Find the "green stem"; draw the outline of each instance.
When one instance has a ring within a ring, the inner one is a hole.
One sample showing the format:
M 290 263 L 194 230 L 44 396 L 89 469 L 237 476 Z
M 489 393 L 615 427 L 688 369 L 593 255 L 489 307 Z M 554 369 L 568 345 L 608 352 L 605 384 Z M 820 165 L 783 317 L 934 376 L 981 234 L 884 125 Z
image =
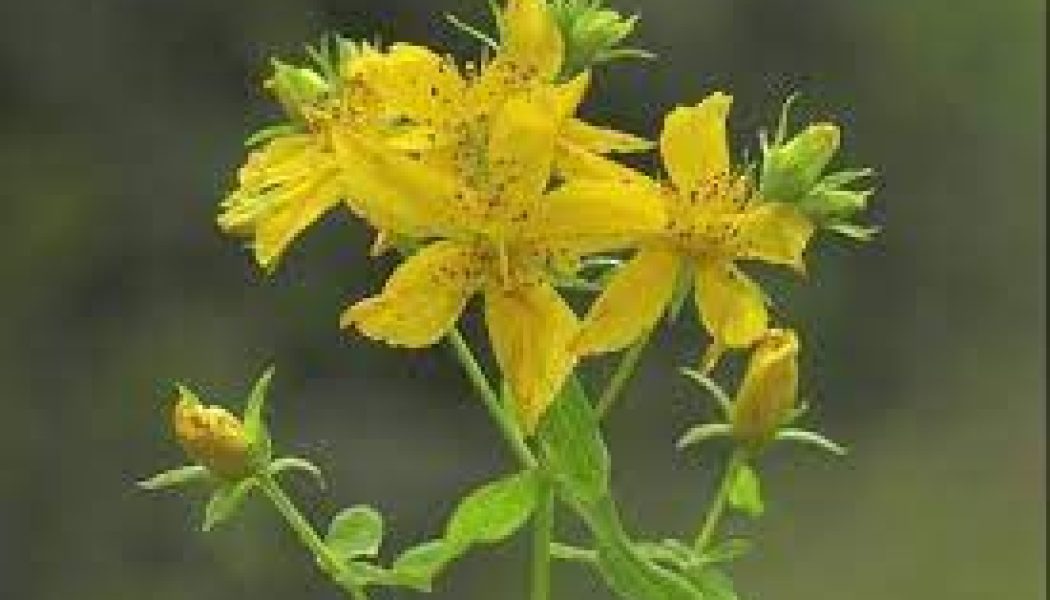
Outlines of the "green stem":
M 523 438 L 518 428 L 504 408 L 499 396 L 490 383 L 470 348 L 458 330 L 453 329 L 447 337 L 457 358 L 461 364 L 483 403 L 514 452 L 518 460 L 527 468 L 533 468 L 537 466 L 537 460 Z
M 555 500 L 553 487 L 545 481 L 541 486 L 539 493 L 538 503 L 534 514 L 532 560 L 532 583 L 530 600 L 550 600 L 551 594 L 551 545 L 553 538 Z
M 341 587 L 349 593 L 354 600 L 367 600 L 367 596 L 363 589 L 350 583 L 348 579 L 346 569 L 342 562 L 329 548 L 272 476 L 263 474 L 257 478 L 261 489 L 270 499 L 300 540 L 314 555 L 317 562 L 323 571 Z
M 740 449 L 736 449 L 728 460 L 718 489 L 697 536 L 694 547 L 698 554 L 702 553 L 708 546 L 712 540 L 718 525 L 726 510 L 730 493 L 737 470 L 743 465 L 746 458 L 746 452 Z
M 609 381 L 600 398 L 597 407 L 599 419 L 604 418 L 620 396 L 636 369 L 639 361 L 652 336 L 652 330 L 650 330 L 631 346 L 622 357 L 618 366 L 612 377 Z

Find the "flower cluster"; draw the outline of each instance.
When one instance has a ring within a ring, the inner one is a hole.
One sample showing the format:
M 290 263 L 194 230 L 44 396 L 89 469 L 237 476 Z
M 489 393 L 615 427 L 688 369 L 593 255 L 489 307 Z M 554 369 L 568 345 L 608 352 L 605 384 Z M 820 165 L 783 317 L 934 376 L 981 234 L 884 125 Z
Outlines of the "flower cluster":
M 703 365 L 708 370 L 725 349 L 749 349 L 768 332 L 770 321 L 763 290 L 739 268 L 739 261 L 756 260 L 803 271 L 803 254 L 818 225 L 847 223 L 867 194 L 838 189 L 864 172 L 822 183 L 823 171 L 840 143 L 836 126 L 816 124 L 789 141 L 782 130 L 765 148 L 762 167 L 734 163 L 726 139 L 732 97 L 717 91 L 694 105 L 676 108 L 667 115 L 658 145 L 666 175 L 650 176 L 617 163 L 610 155 L 647 151 L 653 145 L 641 137 L 583 121 L 575 114 L 590 84 L 589 63 L 581 64 L 580 37 L 594 47 L 604 24 L 622 37 L 634 20 L 616 20 L 587 2 L 591 12 L 562 1 L 551 7 L 541 0 L 510 0 L 498 15 L 500 40 L 494 52 L 479 62 L 461 64 L 451 57 L 418 45 L 394 44 L 386 48 L 338 39 L 311 67 L 276 62 L 267 86 L 287 111 L 288 123 L 264 131 L 239 174 L 239 186 L 223 202 L 219 223 L 228 232 L 248 238 L 260 265 L 271 270 L 289 244 L 325 212 L 342 205 L 377 231 L 376 252 L 399 248 L 406 257 L 379 294 L 351 305 L 342 316 L 342 326 L 395 346 L 415 348 L 435 344 L 454 326 L 472 297 L 481 295 L 492 349 L 513 396 L 521 426 L 532 432 L 580 357 L 623 349 L 652 329 L 676 298 L 692 289 L 703 325 L 712 338 Z M 612 252 L 635 252 L 612 276 L 582 321 L 559 294 L 557 283 L 576 277 L 590 256 Z
M 292 469 L 319 476 L 318 468 L 300 457 L 275 457 L 262 412 L 271 370 L 260 377 L 240 418 L 180 387 L 173 414 L 175 437 L 194 463 L 141 482 L 149 490 L 203 482 L 212 488 L 203 526 L 208 529 L 232 515 L 250 491 L 265 493 L 330 578 L 356 600 L 378 585 L 427 591 L 444 567 L 476 545 L 502 541 L 531 520 L 535 529 L 531 598 L 549 600 L 550 559 L 578 561 L 594 568 L 620 597 L 633 600 L 736 599 L 721 564 L 740 554 L 739 540 L 716 541 L 717 525 L 728 507 L 755 517 L 764 510 L 755 461 L 773 441 L 795 441 L 840 454 L 845 450 L 817 433 L 793 427 L 806 408 L 798 402 L 800 335 L 773 316 L 761 285 L 744 271 L 748 263 L 759 262 L 804 274 L 804 255 L 820 230 L 866 240 L 875 231 L 854 221 L 872 193 L 859 184 L 872 174 L 868 169 L 828 170 L 842 142 L 839 128 L 830 123 L 815 123 L 789 134 L 790 98 L 771 137 L 762 132 L 758 162 L 739 161 L 728 145 L 732 96 L 720 90 L 669 111 L 655 141 L 578 117 L 595 67 L 613 59 L 652 55 L 620 46 L 638 23 L 591 0 L 510 0 L 493 6 L 499 33 L 493 37 L 451 16 L 451 22 L 487 47 L 479 60 L 467 62 L 419 45 L 356 42 L 337 37 L 309 50 L 310 63 L 275 62 L 265 86 L 284 110 L 284 120 L 253 135 L 235 188 L 222 202 L 218 223 L 223 230 L 246 241 L 263 271 L 273 271 L 292 242 L 327 212 L 345 209 L 376 233 L 371 254 L 397 253 L 402 261 L 376 295 L 353 302 L 341 315 L 341 327 L 396 347 L 423 348 L 447 339 L 519 462 L 516 471 L 471 492 L 460 501 L 440 537 L 405 550 L 386 567 L 379 558 L 384 522 L 378 509 L 356 505 L 337 514 L 322 538 L 279 486 L 278 475 Z M 721 483 L 693 543 L 665 538 L 659 543 L 635 540 L 623 525 L 611 486 L 611 458 L 599 425 L 636 366 L 639 355 L 661 320 L 675 321 L 691 298 L 708 341 L 696 351 L 699 368 L 682 370 L 719 402 L 721 419 L 689 428 L 678 444 L 683 448 L 715 438 L 727 438 L 733 446 Z M 489 344 L 500 374 L 493 384 L 457 330 L 457 323 L 475 297 L 481 299 Z M 591 401 L 575 369 L 584 358 L 627 350 L 596 403 Z M 556 499 L 575 513 L 591 536 L 593 548 L 576 548 L 553 540 Z M 749 357 L 733 397 L 709 376 L 727 352 Z M 662 169 L 652 174 L 630 167 L 620 156 L 657 151 Z

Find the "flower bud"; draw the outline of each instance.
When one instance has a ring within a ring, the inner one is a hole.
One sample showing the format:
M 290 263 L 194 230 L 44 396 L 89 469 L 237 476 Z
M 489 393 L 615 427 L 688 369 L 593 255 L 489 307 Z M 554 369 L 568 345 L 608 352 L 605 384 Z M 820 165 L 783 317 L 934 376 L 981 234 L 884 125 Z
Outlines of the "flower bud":
M 626 16 L 602 6 L 602 1 L 586 0 L 555 0 L 548 4 L 559 27 L 565 46 L 565 60 L 562 70 L 563 77 L 570 78 L 598 64 L 621 58 L 652 58 L 651 54 L 641 50 L 620 47 L 624 40 L 633 33 L 638 21 L 638 16 Z
M 305 109 L 314 104 L 329 92 L 329 85 L 322 76 L 310 69 L 292 66 L 275 59 L 273 61 L 274 73 L 264 84 L 274 95 L 290 117 L 299 120 L 303 119 Z
M 182 390 L 173 412 L 173 424 L 177 440 L 185 451 L 193 460 L 218 476 L 228 479 L 237 479 L 248 475 L 252 471 L 251 449 L 252 445 L 241 421 L 225 409 L 217 406 L 204 406 L 187 390 Z
M 787 203 L 797 203 L 807 196 L 818 182 L 829 163 L 840 146 L 841 134 L 838 126 L 828 123 L 820 123 L 811 125 L 791 139 L 765 148 L 762 172 L 761 191 L 764 198 L 768 200 Z
M 798 365 L 799 343 L 794 330 L 770 329 L 756 345 L 733 404 L 732 419 L 733 433 L 742 442 L 756 449 L 770 441 L 789 416 L 796 404 L 798 392 Z

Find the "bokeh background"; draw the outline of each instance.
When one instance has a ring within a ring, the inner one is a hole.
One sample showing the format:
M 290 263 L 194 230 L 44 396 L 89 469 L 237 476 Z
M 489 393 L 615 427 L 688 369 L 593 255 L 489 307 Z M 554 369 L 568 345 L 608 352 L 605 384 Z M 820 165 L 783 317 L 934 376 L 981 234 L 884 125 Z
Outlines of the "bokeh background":
M 433 43 L 468 54 L 477 48 L 439 18 L 446 9 L 481 19 L 484 1 L 68 0 L 0 3 L 0 283 L 0 597 L 15 599 L 337 598 L 266 504 L 252 501 L 243 516 L 209 536 L 196 534 L 200 497 L 145 494 L 132 485 L 137 478 L 182 460 L 166 428 L 174 379 L 186 381 L 214 400 L 236 401 L 266 363 L 279 365 L 273 399 L 277 436 L 284 449 L 315 458 L 333 482 L 327 493 L 296 485 L 304 505 L 317 520 L 350 503 L 372 502 L 388 515 L 387 554 L 434 534 L 460 494 L 512 465 L 510 458 L 446 351 L 397 352 L 339 332 L 335 320 L 344 303 L 378 287 L 391 264 L 366 259 L 367 232 L 340 214 L 311 230 L 272 278 L 262 277 L 236 242 L 222 238 L 213 224 L 216 207 L 243 155 L 242 139 L 277 114 L 260 89 L 270 55 L 292 56 L 327 31 Z M 882 173 L 871 219 L 886 231 L 871 245 L 825 239 L 810 256 L 810 280 L 774 283 L 788 319 L 806 330 L 806 379 L 819 427 L 853 448 L 846 461 L 785 447 L 764 462 L 771 511 L 762 521 L 735 529 L 757 535 L 760 549 L 735 567 L 744 599 L 791 600 L 818 598 L 988 600 L 1045 598 L 1045 4 L 1037 0 L 737 0 L 615 0 L 615 7 L 644 13 L 637 42 L 661 54 L 657 63 L 622 63 L 602 71 L 586 111 L 591 118 L 652 134 L 667 109 L 721 87 L 735 92 L 737 141 L 754 149 L 756 128 L 770 123 L 787 92 L 801 91 L 800 118 L 831 118 L 845 125 L 844 163 L 873 165 Z M 616 482 L 631 529 L 657 536 L 692 530 L 711 487 L 718 456 L 676 453 L 672 439 L 707 412 L 675 369 L 693 358 L 696 330 L 690 323 L 675 335 L 663 332 L 607 430 L 616 458 Z M 431 597 L 450 599 L 521 599 L 526 543 L 518 540 L 458 562 Z M 609 598 L 594 575 L 560 564 L 554 575 L 559 599 Z

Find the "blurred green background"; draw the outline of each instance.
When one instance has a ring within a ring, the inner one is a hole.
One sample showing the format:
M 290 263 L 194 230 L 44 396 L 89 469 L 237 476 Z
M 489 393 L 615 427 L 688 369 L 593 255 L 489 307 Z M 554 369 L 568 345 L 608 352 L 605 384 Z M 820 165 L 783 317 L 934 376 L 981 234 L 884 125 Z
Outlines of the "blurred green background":
M 326 31 L 433 43 L 465 53 L 475 47 L 438 18 L 445 9 L 480 18 L 483 1 L 70 0 L 0 4 L 0 165 L 4 213 L 0 226 L 0 383 L 0 597 L 36 599 L 337 598 L 266 504 L 253 501 L 243 517 L 207 537 L 194 533 L 200 506 L 184 496 L 145 494 L 131 484 L 139 477 L 182 460 L 166 428 L 174 378 L 192 384 L 214 401 L 238 398 L 266 363 L 279 365 L 272 404 L 279 443 L 322 464 L 334 485 L 324 494 L 302 485 L 294 489 L 316 519 L 350 503 L 372 502 L 389 516 L 388 552 L 435 534 L 458 495 L 511 466 L 510 458 L 447 352 L 397 352 L 337 331 L 340 307 L 379 285 L 392 264 L 366 260 L 366 231 L 340 215 L 313 229 L 270 280 L 260 276 L 236 242 L 221 237 L 213 224 L 216 207 L 243 156 L 243 137 L 276 115 L 259 86 L 271 54 L 291 55 Z M 755 129 L 772 121 L 786 93 L 802 91 L 801 118 L 833 118 L 845 125 L 845 162 L 875 166 L 882 174 L 872 216 L 886 231 L 869 246 L 825 239 L 810 256 L 810 280 L 775 285 L 789 319 L 806 331 L 806 380 L 820 428 L 853 448 L 850 458 L 834 462 L 810 450 L 784 448 L 765 461 L 771 511 L 747 528 L 761 545 L 735 568 L 744 599 L 1032 599 L 1045 597 L 1045 4 L 1036 0 L 737 0 L 616 0 L 615 7 L 644 13 L 637 42 L 661 54 L 659 63 L 622 63 L 602 71 L 586 110 L 591 118 L 652 135 L 666 110 L 720 87 L 736 94 L 734 127 L 753 149 Z M 675 368 L 692 360 L 697 332 L 691 323 L 673 336 L 664 331 L 606 432 L 616 455 L 616 482 L 631 530 L 660 536 L 692 529 L 712 485 L 717 455 L 678 454 L 671 440 L 706 412 Z M 450 599 L 522 599 L 526 543 L 518 540 L 458 562 L 431 597 Z M 557 599 L 609 598 L 594 575 L 561 564 L 555 569 Z

